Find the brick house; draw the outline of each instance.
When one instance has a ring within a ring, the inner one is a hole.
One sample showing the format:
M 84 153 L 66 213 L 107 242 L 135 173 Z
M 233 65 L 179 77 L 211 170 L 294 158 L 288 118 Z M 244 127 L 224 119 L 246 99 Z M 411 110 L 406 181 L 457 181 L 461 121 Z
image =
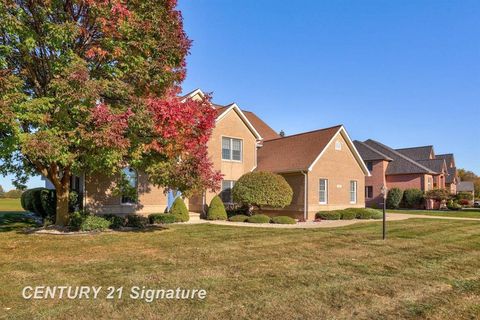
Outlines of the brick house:
M 415 188 L 426 191 L 436 188 L 455 188 L 456 180 L 456 171 L 453 167 L 449 170 L 446 157 L 444 155 L 436 156 L 432 146 L 414 147 L 410 148 L 396 149 L 391 148 L 377 141 L 369 139 L 363 142 L 359 141 L 353 141 L 371 173 L 371 177 L 366 177 L 365 187 L 366 201 L 366 206 L 380 206 L 383 201 L 380 188 L 384 185 L 389 189 L 396 187 L 404 190 L 410 188 Z
M 203 212 L 214 196 L 218 194 L 226 204 L 232 203 L 231 190 L 235 183 L 243 174 L 256 170 L 276 172 L 284 176 L 294 191 L 294 200 L 288 208 L 278 211 L 271 211 L 271 214 L 286 214 L 304 219 L 313 219 L 316 211 L 365 206 L 364 188 L 365 178 L 370 173 L 343 126 L 339 126 L 282 137 L 253 112 L 242 110 L 237 104 L 220 105 L 213 103 L 212 107 L 217 111 L 215 126 L 208 144 L 208 152 L 214 168 L 224 174 L 219 193 L 205 192 L 189 197 L 185 202 L 190 211 L 199 213 Z M 144 215 L 163 212 L 169 207 L 180 193 L 151 185 L 146 174 L 131 168 L 124 168 L 123 171 L 137 190 L 137 199 L 133 200 L 126 197 L 114 196 L 115 180 L 101 174 L 84 175 L 76 177 L 77 187 L 76 191 L 82 194 L 84 208 L 99 214 L 111 213 L 123 215 L 134 213 Z M 198 89 L 184 96 L 185 99 L 199 99 L 204 93 Z

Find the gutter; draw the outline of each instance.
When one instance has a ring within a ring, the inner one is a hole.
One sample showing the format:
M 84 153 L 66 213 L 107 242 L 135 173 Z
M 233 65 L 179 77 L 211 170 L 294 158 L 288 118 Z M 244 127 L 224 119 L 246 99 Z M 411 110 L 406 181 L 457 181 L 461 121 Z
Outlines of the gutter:
M 301 171 L 301 172 L 304 176 L 304 220 L 307 221 L 308 217 L 308 171 Z

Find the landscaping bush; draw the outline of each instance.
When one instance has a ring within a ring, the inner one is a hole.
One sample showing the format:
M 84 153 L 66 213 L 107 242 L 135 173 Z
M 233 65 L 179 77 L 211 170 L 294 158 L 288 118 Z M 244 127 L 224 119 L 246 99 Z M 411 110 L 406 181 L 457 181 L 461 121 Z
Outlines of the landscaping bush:
M 296 224 L 296 220 L 288 216 L 276 216 L 271 219 L 271 222 L 275 224 Z
M 138 228 L 145 228 L 149 223 L 149 219 L 146 217 L 140 215 L 132 214 L 133 215 L 128 215 L 126 218 L 126 225 L 127 227 Z
M 245 215 L 236 215 L 229 217 L 229 219 L 227 220 L 234 222 L 244 222 L 248 220 L 249 216 Z
M 434 200 L 441 201 L 449 199 L 450 195 L 450 193 L 445 189 L 434 189 L 427 191 L 425 194 L 425 198 Z
M 82 224 L 90 214 L 87 211 L 81 210 L 70 213 L 69 218 L 68 226 L 73 230 L 80 230 Z
M 449 200 L 447 204 L 447 208 L 450 210 L 457 211 L 461 209 L 462 207 L 457 201 Z
M 111 223 L 110 225 L 110 229 L 119 229 L 125 226 L 126 224 L 126 219 L 125 217 L 113 214 L 106 214 L 101 216 Z
M 341 218 L 342 213 L 340 210 L 337 210 L 333 211 L 320 211 L 315 214 L 315 218 L 317 219 L 326 220 L 340 220 Z
M 293 192 L 290 186 L 285 179 L 285 178 L 280 175 L 269 172 L 256 171 L 244 174 L 235 184 L 232 190 L 233 202 L 248 206 L 257 206 L 261 211 L 262 207 L 283 208 L 291 203 L 293 195 Z
M 223 203 L 220 197 L 219 196 L 215 196 L 211 201 L 207 213 L 207 220 L 227 220 L 227 214 Z
M 412 189 L 407 189 L 404 191 L 403 198 L 403 204 L 405 208 L 416 208 L 420 205 L 421 205 L 424 199 L 424 194 L 422 190 L 415 188 L 410 188 Z
M 181 197 L 177 197 L 174 202 L 170 210 L 170 214 L 174 215 L 175 217 L 175 221 L 178 222 L 185 222 L 189 221 L 189 212 L 182 198 Z
M 464 206 L 468 206 L 470 203 L 470 201 L 466 199 L 460 199 L 459 201 L 458 199 L 458 204 Z
M 403 197 L 403 192 L 401 189 L 397 188 L 393 188 L 389 190 L 387 194 L 386 204 L 387 208 L 392 209 L 396 209 L 398 208 Z
M 98 230 L 101 231 L 105 230 L 109 228 L 111 224 L 111 222 L 104 218 L 99 216 L 89 215 L 88 214 L 83 221 L 80 226 L 80 231 L 94 231 Z
M 375 210 L 375 212 L 372 212 L 371 220 L 372 219 L 383 219 L 383 212 L 378 210 Z
M 271 219 L 270 218 L 269 216 L 262 214 L 255 214 L 255 215 L 248 217 L 247 222 L 252 223 L 269 223 Z
M 226 209 L 227 217 L 231 217 L 237 215 L 248 215 L 249 211 L 248 207 L 246 206 L 230 205 L 228 205 L 224 208 Z
M 50 219 L 54 220 L 56 216 L 56 192 L 55 190 L 47 189 L 43 189 L 40 194 L 40 199 L 42 207 L 46 217 L 49 217 Z
M 164 214 L 152 214 L 148 216 L 150 224 L 167 224 L 174 223 L 175 221 L 175 216 L 172 214 L 168 214 L 162 213 Z
M 341 219 L 344 220 L 351 220 L 356 218 L 356 212 L 352 210 L 346 209 L 341 211 Z
M 473 195 L 471 193 L 467 192 L 460 192 L 458 193 L 457 193 L 455 197 L 457 200 L 461 200 L 465 199 L 470 201 L 473 200 Z

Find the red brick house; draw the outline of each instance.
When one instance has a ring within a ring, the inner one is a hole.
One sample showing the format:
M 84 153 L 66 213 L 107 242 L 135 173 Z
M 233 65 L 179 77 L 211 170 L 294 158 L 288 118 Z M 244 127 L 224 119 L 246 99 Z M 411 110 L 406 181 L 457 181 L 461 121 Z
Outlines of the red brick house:
M 447 188 L 447 181 L 451 181 L 448 187 L 453 188 L 451 184 L 455 182 L 455 176 L 450 177 L 446 158 L 444 155 L 437 157 L 432 146 L 416 147 L 411 148 L 395 149 L 389 147 L 377 141 L 369 139 L 363 142 L 359 141 L 353 141 L 356 147 L 366 164 L 372 176 L 366 178 L 365 186 L 366 206 L 379 206 L 383 201 L 381 193 L 381 189 L 384 184 L 388 189 L 396 187 L 404 190 L 410 188 L 415 188 L 426 191 L 436 188 Z M 450 171 L 454 176 L 457 172 L 452 168 Z

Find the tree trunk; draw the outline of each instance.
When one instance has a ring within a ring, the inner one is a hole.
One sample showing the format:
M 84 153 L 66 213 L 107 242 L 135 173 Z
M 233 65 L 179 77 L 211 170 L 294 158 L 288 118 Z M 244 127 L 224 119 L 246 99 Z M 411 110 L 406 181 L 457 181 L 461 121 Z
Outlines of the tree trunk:
M 57 199 L 56 206 L 56 220 L 55 224 L 60 226 L 64 226 L 68 224 L 69 216 L 69 184 L 68 182 L 66 186 L 63 185 L 56 189 L 56 195 Z

